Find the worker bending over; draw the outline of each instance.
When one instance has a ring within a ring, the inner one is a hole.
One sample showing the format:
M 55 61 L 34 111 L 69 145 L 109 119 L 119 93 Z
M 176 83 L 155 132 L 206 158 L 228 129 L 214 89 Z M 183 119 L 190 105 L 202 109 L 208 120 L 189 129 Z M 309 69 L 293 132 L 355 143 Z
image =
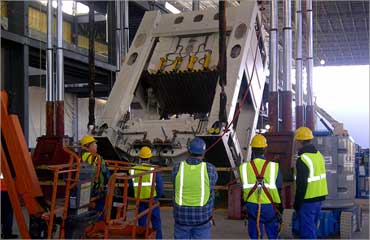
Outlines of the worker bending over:
M 251 144 L 252 150 L 252 161 L 242 163 L 239 168 L 243 187 L 243 197 L 246 205 L 248 216 L 248 232 L 251 239 L 263 238 L 263 226 L 265 226 L 266 233 L 269 239 L 277 239 L 279 234 L 280 212 L 277 205 L 281 203 L 279 193 L 281 187 L 282 181 L 278 163 L 265 160 L 264 155 L 265 149 L 268 145 L 265 136 L 258 134 L 253 137 Z
M 328 191 L 326 177 L 326 171 L 324 158 L 311 142 L 313 135 L 311 130 L 306 127 L 299 127 L 295 133 L 295 139 L 298 145 L 298 158 L 296 162 L 296 187 L 294 207 L 298 216 L 300 238 L 305 239 L 317 239 L 317 227 L 321 206 L 321 202 L 325 200 L 325 196 L 328 195 Z
M 138 165 L 134 166 L 134 169 L 130 170 L 130 174 L 133 175 L 141 173 L 144 171 L 149 171 L 154 170 L 155 166 L 149 164 L 152 157 L 152 153 L 150 147 L 145 146 L 140 149 L 139 153 L 139 157 L 140 161 Z M 142 185 L 140 193 L 140 200 L 148 200 L 150 197 L 153 175 L 153 173 L 142 176 Z M 152 228 L 156 230 L 156 239 L 162 239 L 161 221 L 160 212 L 160 207 L 157 207 L 152 210 L 151 219 Z M 163 189 L 164 189 L 162 177 L 159 173 L 156 173 L 155 188 L 153 196 L 156 203 L 163 194 Z M 139 184 L 139 178 L 134 178 L 133 181 L 134 190 L 135 198 L 137 197 L 138 188 Z M 139 209 L 139 213 L 145 211 L 149 206 L 149 202 L 140 202 Z M 138 221 L 140 227 L 146 227 L 147 215 L 142 216 Z
M 214 188 L 218 177 L 216 169 L 212 164 L 203 161 L 206 150 L 206 143 L 200 138 L 196 137 L 191 142 L 188 148 L 191 157 L 186 160 L 179 162 L 174 165 L 172 175 L 174 187 L 174 197 L 175 201 L 174 206 L 174 217 L 175 221 L 174 238 L 177 239 L 211 239 L 211 224 L 214 202 Z
M 97 152 L 97 145 L 96 140 L 93 136 L 89 135 L 85 135 L 80 141 L 82 148 L 82 161 L 91 165 L 97 167 L 94 182 L 92 196 L 100 196 L 100 199 L 96 203 L 96 210 L 103 213 L 105 201 L 106 184 L 107 185 L 110 175 L 109 171 L 104 160 Z M 103 214 L 100 219 L 101 221 L 103 218 Z

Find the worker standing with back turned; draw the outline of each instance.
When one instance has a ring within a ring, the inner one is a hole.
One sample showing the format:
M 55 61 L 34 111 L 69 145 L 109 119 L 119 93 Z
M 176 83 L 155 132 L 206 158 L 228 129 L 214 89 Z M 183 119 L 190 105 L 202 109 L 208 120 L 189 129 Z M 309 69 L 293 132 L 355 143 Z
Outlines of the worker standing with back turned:
M 246 205 L 248 216 L 248 232 L 251 239 L 259 239 L 263 238 L 263 226 L 265 226 L 266 233 L 269 239 L 277 239 L 279 233 L 280 215 L 281 207 L 279 211 L 278 206 L 281 202 L 279 192 L 281 188 L 282 180 L 278 163 L 265 160 L 264 156 L 265 148 L 268 147 L 266 138 L 260 134 L 256 134 L 253 138 L 251 143 L 252 151 L 252 161 L 242 163 L 239 168 L 241 179 L 243 186 L 243 197 Z
M 84 135 L 80 142 L 82 149 L 82 161 L 91 165 L 97 167 L 96 174 L 93 187 L 93 196 L 100 196 L 100 199 L 96 203 L 96 210 L 99 212 L 103 212 L 105 203 L 105 196 L 106 186 L 110 177 L 110 173 L 103 158 L 97 153 L 97 141 L 93 136 L 89 135 Z M 104 217 L 102 214 L 98 220 L 102 220 Z
M 130 170 L 130 175 L 140 174 L 144 171 L 150 171 L 155 169 L 155 166 L 149 164 L 152 157 L 152 153 L 150 147 L 145 146 L 140 149 L 139 154 L 140 163 Z M 140 199 L 144 200 L 148 200 L 150 197 L 153 175 L 153 173 L 142 176 L 142 185 L 140 193 Z M 157 207 L 152 210 L 151 219 L 152 226 L 156 231 L 156 239 L 162 239 L 161 221 L 160 212 L 160 207 Z M 155 203 L 158 202 L 158 198 L 163 195 L 163 181 L 161 175 L 157 172 L 155 182 L 155 189 L 153 195 Z M 134 178 L 133 181 L 135 198 L 137 197 L 137 193 L 139 184 L 139 178 Z M 139 213 L 146 210 L 149 206 L 149 202 L 140 202 L 139 209 Z M 147 214 L 142 217 L 138 219 L 139 226 L 143 227 L 147 226 L 146 225 Z
M 211 239 L 211 225 L 214 202 L 214 188 L 218 177 L 216 169 L 212 164 L 203 161 L 206 150 L 206 144 L 203 139 L 197 137 L 192 140 L 188 146 L 188 151 L 191 157 L 186 160 L 179 162 L 174 165 L 172 175 L 174 186 L 174 217 L 175 221 L 174 238 L 177 239 Z
M 325 196 L 328 195 L 328 191 L 326 177 L 325 161 L 322 155 L 311 142 L 313 135 L 311 130 L 306 127 L 299 127 L 295 133 L 295 139 L 298 145 L 299 150 L 298 153 L 298 158 L 296 162 L 296 187 L 294 208 L 298 216 L 300 238 L 305 239 L 317 239 L 317 225 L 319 220 L 319 216 L 321 208 L 321 202 L 325 200 Z

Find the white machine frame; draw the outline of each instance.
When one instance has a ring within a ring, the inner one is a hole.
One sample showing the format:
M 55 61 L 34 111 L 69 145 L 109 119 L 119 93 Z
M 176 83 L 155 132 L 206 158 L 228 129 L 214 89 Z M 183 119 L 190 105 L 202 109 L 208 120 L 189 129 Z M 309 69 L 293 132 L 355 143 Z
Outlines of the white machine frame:
M 161 120 L 144 108 L 140 114 L 130 110 L 131 103 L 136 99 L 144 105 L 143 101 L 137 89 L 143 71 L 156 72 L 162 55 L 175 50 L 173 43 L 180 39 L 184 45 L 189 43 L 192 37 L 197 41 L 208 35 L 206 47 L 213 50 L 209 68 L 216 69 L 218 64 L 218 29 L 217 8 L 204 11 L 185 12 L 178 14 L 162 14 L 158 11 L 146 12 L 127 55 L 122 61 L 121 70 L 117 75 L 116 80 L 102 115 L 98 117 L 98 127 L 104 124 L 108 127 L 98 134 L 102 137 L 108 137 L 113 146 L 134 157 L 138 154 L 138 149 L 132 149 L 132 143 L 140 137 L 152 141 L 156 138 L 161 138 L 165 135 L 176 143 L 177 147 L 170 150 L 161 150 L 153 149 L 153 156 L 175 161 L 183 159 L 187 152 L 187 144 L 194 135 L 190 134 L 196 129 L 200 122 L 192 116 L 183 114 L 176 118 Z M 257 34 L 255 26 L 257 20 L 260 28 L 262 39 L 265 39 L 261 16 L 256 1 L 241 1 L 240 6 L 226 8 L 227 38 L 227 83 L 225 91 L 228 98 L 226 108 L 228 123 L 232 121 L 239 97 L 240 102 L 240 89 L 243 78 L 248 83 L 253 75 L 249 89 L 249 102 L 244 105 L 240 113 L 237 126 L 234 131 L 232 124 L 227 133 L 222 136 L 222 140 L 226 156 L 219 156 L 225 164 L 234 167 L 250 155 L 249 143 L 254 134 L 258 119 L 266 78 L 265 72 L 267 64 L 267 56 L 264 63 L 261 54 L 261 50 L 267 53 L 263 43 L 262 49 L 257 50 L 258 46 Z M 203 127 L 196 135 L 203 138 L 221 136 L 223 129 L 220 134 L 212 135 L 206 131 L 219 119 L 219 107 L 221 87 L 217 84 L 213 103 L 206 122 Z M 122 125 L 127 112 L 131 112 L 131 118 Z M 185 64 L 181 64 L 179 70 L 186 70 Z M 198 22 L 193 22 L 197 16 L 202 19 Z M 255 60 L 255 66 L 254 73 L 252 73 Z M 178 131 L 175 137 L 173 131 Z M 201 68 L 195 64 L 194 68 Z M 174 23 L 182 19 L 180 23 Z

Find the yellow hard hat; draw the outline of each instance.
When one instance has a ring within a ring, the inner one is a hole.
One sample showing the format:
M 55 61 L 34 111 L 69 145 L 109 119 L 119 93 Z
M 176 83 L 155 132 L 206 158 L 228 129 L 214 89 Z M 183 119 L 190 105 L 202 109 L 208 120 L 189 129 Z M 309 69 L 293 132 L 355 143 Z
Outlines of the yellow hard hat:
M 299 127 L 295 132 L 295 134 L 294 139 L 300 141 L 306 140 L 310 140 L 314 138 L 312 132 L 309 128 L 305 127 Z
M 262 135 L 260 134 L 256 134 L 253 138 L 251 143 L 250 146 L 254 148 L 266 148 L 268 146 L 266 138 Z
M 138 156 L 142 159 L 148 159 L 152 157 L 152 152 L 150 148 L 146 146 L 145 146 L 140 149 L 139 154 Z
M 96 142 L 96 140 L 93 136 L 89 135 L 85 135 L 85 137 L 84 135 L 80 142 L 82 146 L 83 145 L 84 146 L 93 142 Z

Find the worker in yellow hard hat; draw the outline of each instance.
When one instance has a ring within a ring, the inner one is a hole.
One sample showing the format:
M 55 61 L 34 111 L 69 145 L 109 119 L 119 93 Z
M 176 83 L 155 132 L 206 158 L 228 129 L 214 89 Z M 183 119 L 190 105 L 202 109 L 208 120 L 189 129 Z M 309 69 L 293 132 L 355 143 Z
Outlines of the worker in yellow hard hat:
M 158 167 L 152 164 L 151 165 L 152 151 L 148 146 L 145 146 L 140 149 L 138 156 L 139 158 L 139 164 L 134 166 L 134 168 L 130 170 L 130 174 L 133 175 L 141 173 L 144 171 L 149 171 L 153 170 Z M 140 196 L 137 196 L 138 192 L 139 182 L 139 178 L 134 178 L 133 183 L 135 198 L 138 197 L 141 199 L 146 199 L 146 200 L 150 198 L 152 182 L 153 177 L 153 173 L 142 176 L 142 186 L 140 192 Z M 152 210 L 151 218 L 151 222 L 152 226 L 156 231 L 156 239 L 162 239 L 161 221 L 160 212 L 160 208 L 158 207 Z M 155 181 L 155 190 L 152 196 L 154 197 L 154 201 L 158 202 L 160 197 L 163 196 L 163 188 L 164 190 L 163 181 L 161 176 L 157 171 Z M 145 211 L 148 207 L 148 202 L 140 202 L 139 209 L 139 213 Z M 146 215 L 138 219 L 139 226 L 146 227 Z
M 105 189 L 109 179 L 110 175 L 109 171 L 106 165 L 105 161 L 97 152 L 97 141 L 93 136 L 89 135 L 84 135 L 80 142 L 82 149 L 82 158 L 81 156 L 82 161 L 91 165 L 97 167 L 94 181 L 93 190 L 93 195 L 95 196 L 99 195 L 100 199 L 96 203 L 96 211 L 103 211 L 104 207 L 105 199 Z
M 300 127 L 295 132 L 294 138 L 298 147 L 298 158 L 296 162 L 296 187 L 294 207 L 298 217 L 300 238 L 307 239 L 317 239 L 317 225 L 321 208 L 321 202 L 325 200 L 325 196 L 328 195 L 328 191 L 326 177 L 325 161 L 322 155 L 311 142 L 314 137 L 312 131 L 306 127 Z
M 252 157 L 251 161 L 242 163 L 239 168 L 241 179 L 243 186 L 243 197 L 246 205 L 248 216 L 248 232 L 251 239 L 258 239 L 263 238 L 263 225 L 265 229 L 268 239 L 277 239 L 279 232 L 279 225 L 281 222 L 281 217 L 280 217 L 282 209 L 281 207 L 280 192 L 282 181 L 278 163 L 265 160 L 264 154 L 265 152 L 265 148 L 268 146 L 266 138 L 260 134 L 256 134 L 253 138 L 251 143 L 252 151 Z

